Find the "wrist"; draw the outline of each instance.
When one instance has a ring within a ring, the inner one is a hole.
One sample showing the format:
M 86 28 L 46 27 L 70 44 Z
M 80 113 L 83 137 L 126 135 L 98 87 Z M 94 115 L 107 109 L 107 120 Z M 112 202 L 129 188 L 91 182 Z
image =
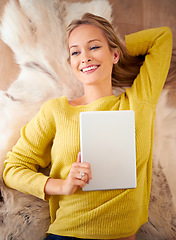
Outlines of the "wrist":
M 49 178 L 47 182 L 46 183 L 45 188 L 44 190 L 47 195 L 62 195 L 64 194 L 63 189 L 64 191 L 64 186 L 63 188 L 64 182 L 66 180 L 61 179 L 57 179 Z

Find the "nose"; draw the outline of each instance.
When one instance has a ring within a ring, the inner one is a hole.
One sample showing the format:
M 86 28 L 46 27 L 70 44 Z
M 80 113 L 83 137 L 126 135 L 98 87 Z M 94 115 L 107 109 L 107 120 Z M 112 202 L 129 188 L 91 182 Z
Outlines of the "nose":
M 82 57 L 82 63 L 87 63 L 91 61 L 92 60 L 88 52 L 86 51 L 84 51 Z
M 91 61 L 91 58 L 84 58 L 82 61 L 82 63 L 87 63 Z

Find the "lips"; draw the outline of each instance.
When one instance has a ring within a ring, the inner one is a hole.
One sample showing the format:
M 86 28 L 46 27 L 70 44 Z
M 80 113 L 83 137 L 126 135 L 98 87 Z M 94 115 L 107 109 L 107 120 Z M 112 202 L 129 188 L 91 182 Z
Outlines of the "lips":
M 94 71 L 101 65 L 89 65 L 91 66 L 87 66 L 81 69 L 82 72 L 85 73 L 89 73 Z

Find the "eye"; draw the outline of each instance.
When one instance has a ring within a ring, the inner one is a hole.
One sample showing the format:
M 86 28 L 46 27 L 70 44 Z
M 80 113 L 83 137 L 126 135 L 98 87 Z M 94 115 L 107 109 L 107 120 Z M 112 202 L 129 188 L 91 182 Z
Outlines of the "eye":
M 77 51 L 75 51 L 69 54 L 72 56 L 76 56 L 80 53 Z
M 95 50 L 101 48 L 101 46 L 94 46 L 89 49 L 91 50 Z

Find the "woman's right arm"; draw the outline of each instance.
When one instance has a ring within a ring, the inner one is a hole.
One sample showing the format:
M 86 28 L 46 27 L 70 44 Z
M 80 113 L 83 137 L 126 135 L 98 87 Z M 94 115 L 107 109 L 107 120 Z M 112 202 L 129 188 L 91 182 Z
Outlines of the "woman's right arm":
M 83 187 L 88 183 L 91 175 L 90 169 L 90 165 L 86 163 L 81 163 L 81 156 L 79 152 L 77 161 L 73 164 L 69 173 L 67 179 L 56 179 L 50 178 L 41 173 L 37 172 L 39 167 L 45 168 L 50 164 L 51 158 L 51 149 L 56 130 L 54 115 L 51 111 L 55 108 L 51 106 L 52 102 L 49 101 L 43 105 L 39 112 L 27 125 L 23 127 L 21 133 L 21 137 L 17 143 L 13 148 L 11 152 L 8 153 L 8 157 L 5 163 L 5 167 L 3 175 L 5 184 L 9 187 L 20 191 L 25 193 L 30 194 L 45 200 L 49 200 L 48 199 L 50 195 L 70 195 L 74 193 L 78 188 Z M 85 176 L 80 180 L 80 172 L 84 172 Z
M 45 103 L 41 109 L 38 113 L 27 125 L 22 128 L 21 132 L 21 136 L 17 143 L 13 148 L 8 154 L 4 164 L 5 168 L 3 174 L 4 181 L 7 186 L 28 194 L 31 194 L 40 198 L 45 199 L 46 197 L 44 192 L 44 188 L 48 179 L 48 177 L 38 171 L 39 167 L 46 168 L 50 163 L 50 159 L 52 142 L 55 134 L 55 125 L 54 118 L 52 112 L 52 108 L 49 103 Z

